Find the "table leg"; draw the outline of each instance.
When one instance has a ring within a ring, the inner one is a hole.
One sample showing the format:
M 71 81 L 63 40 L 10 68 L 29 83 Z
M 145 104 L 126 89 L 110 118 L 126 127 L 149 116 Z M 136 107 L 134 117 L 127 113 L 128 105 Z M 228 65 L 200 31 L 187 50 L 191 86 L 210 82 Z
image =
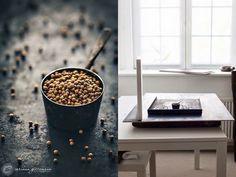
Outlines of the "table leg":
M 155 151 L 153 151 L 151 152 L 150 165 L 150 177 L 156 177 L 156 155 Z
M 194 152 L 194 164 L 195 170 L 199 170 L 200 168 L 200 150 L 199 149 L 195 149 Z
M 227 161 L 227 143 L 226 141 L 224 142 L 219 142 L 217 143 L 216 156 L 217 156 L 216 163 L 216 177 L 226 177 L 226 173 Z

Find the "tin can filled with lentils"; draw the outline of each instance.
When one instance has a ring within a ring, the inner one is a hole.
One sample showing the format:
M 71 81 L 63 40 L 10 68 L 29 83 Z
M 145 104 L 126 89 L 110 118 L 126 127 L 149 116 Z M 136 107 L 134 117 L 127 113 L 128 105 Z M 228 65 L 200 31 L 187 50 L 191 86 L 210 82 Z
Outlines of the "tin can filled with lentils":
M 73 68 L 62 68 L 55 70 L 50 73 L 42 80 L 41 85 L 41 90 L 46 113 L 49 124 L 56 128 L 64 130 L 77 130 L 81 128 L 85 129 L 88 128 L 93 127 L 96 123 L 101 103 L 104 90 L 104 84 L 102 79 L 95 73 L 87 69 L 77 68 Z

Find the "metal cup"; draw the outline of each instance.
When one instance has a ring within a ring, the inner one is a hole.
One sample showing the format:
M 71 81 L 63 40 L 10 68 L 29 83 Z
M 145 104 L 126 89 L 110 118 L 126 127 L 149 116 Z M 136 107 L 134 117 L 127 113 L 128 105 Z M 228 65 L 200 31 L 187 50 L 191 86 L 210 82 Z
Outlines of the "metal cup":
M 69 130 L 69 131 L 81 129 L 87 129 L 92 127 L 96 124 L 102 99 L 103 94 L 104 90 L 104 83 L 102 79 L 95 73 L 87 69 L 69 67 L 67 68 L 61 68 L 53 71 L 47 75 L 45 77 L 42 81 L 41 84 L 41 91 L 43 98 L 44 105 L 47 117 L 48 123 L 54 127 L 58 129 L 65 130 Z M 83 71 L 87 74 L 94 77 L 99 80 L 101 85 L 99 86 L 102 88 L 101 95 L 90 103 L 82 105 L 63 105 L 49 99 L 44 92 L 43 89 L 44 82 L 49 78 L 52 73 L 65 71 L 64 70 L 68 71 L 72 71 L 76 70 L 79 71 Z

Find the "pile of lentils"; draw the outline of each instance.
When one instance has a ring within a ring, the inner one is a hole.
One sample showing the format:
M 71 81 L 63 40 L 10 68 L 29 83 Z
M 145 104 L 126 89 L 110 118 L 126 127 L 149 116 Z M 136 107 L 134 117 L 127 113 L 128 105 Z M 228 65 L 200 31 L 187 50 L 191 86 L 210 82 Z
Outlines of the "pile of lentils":
M 58 72 L 52 73 L 49 77 L 43 84 L 43 90 L 47 97 L 52 100 L 60 104 L 67 105 L 80 105 L 87 104 L 93 101 L 98 98 L 101 94 L 102 93 L 102 89 L 100 81 L 94 77 L 90 75 L 89 75 L 83 71 L 73 70 L 75 71 L 65 70 L 61 71 L 63 72 Z

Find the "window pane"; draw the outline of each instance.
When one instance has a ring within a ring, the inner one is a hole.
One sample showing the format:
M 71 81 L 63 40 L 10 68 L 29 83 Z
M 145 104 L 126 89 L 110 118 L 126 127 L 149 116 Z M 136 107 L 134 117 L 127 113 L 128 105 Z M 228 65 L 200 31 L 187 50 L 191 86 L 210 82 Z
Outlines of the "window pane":
M 180 35 L 180 9 L 178 8 L 164 8 L 162 9 L 161 10 L 161 31 L 162 35 Z
M 192 6 L 211 6 L 211 0 L 192 0 Z
M 231 35 L 231 28 L 232 12 L 232 8 L 213 8 L 213 15 L 212 20 L 213 18 L 213 23 L 212 34 L 215 35 Z
M 161 6 L 164 7 L 179 7 L 180 5 L 180 0 L 161 0 Z
M 192 8 L 192 35 L 210 35 L 211 33 L 211 8 Z
M 140 0 L 140 6 L 143 7 L 155 7 L 159 6 L 159 0 Z
M 192 37 L 192 64 L 210 64 L 210 38 L 204 37 Z
M 145 65 L 159 64 L 160 62 L 160 38 L 158 37 L 142 37 L 141 40 L 141 51 L 143 60 L 143 64 Z
M 181 58 L 180 55 L 180 50 L 181 42 L 179 37 L 162 37 L 161 46 L 161 58 L 160 60 L 161 64 L 167 64 L 169 65 L 178 64 L 182 63 L 180 62 Z
M 232 6 L 232 0 L 213 0 L 213 6 Z
M 229 64 L 230 62 L 230 49 L 231 47 L 230 37 L 212 37 L 212 64 Z
M 141 12 L 141 35 L 160 35 L 160 23 L 159 19 L 160 19 L 159 13 L 160 13 L 159 9 L 142 9 Z

